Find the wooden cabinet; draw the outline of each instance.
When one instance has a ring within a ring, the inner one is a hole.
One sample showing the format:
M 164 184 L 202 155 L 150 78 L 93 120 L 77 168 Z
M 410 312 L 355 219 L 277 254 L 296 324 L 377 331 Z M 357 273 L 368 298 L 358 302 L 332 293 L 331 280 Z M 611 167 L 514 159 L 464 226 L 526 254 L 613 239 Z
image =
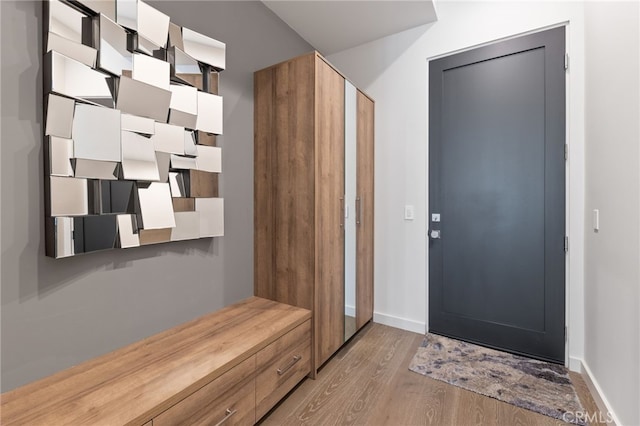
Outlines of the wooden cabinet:
M 310 353 L 311 322 L 307 321 L 268 346 L 257 354 L 256 381 L 256 419 L 260 419 L 299 382 L 310 372 L 311 366 Z
M 255 384 L 254 375 L 257 356 L 253 355 L 241 363 L 153 419 L 153 426 L 198 425 L 252 425 L 256 422 L 255 411 Z
M 372 100 L 358 90 L 357 97 L 357 168 L 356 213 L 356 245 L 357 249 L 356 262 L 356 327 L 359 329 L 372 319 L 373 315 L 374 232 L 374 104 Z
M 165 425 L 253 425 L 310 372 L 310 355 L 311 313 L 307 310 L 255 297 L 246 300 L 89 361 L 12 391 L 2 394 L 0 410 L 0 425 L 79 425 L 83 424 L 160 426 Z
M 311 376 L 345 342 L 345 78 L 318 53 L 314 52 L 256 72 L 254 76 L 254 121 L 255 143 L 254 155 L 255 267 L 254 295 L 313 310 L 311 357 Z M 363 136 L 362 178 L 371 180 L 360 187 L 367 192 L 361 199 L 366 202 L 360 205 L 362 217 L 371 228 L 362 239 L 362 256 L 373 256 L 373 101 L 361 94 L 364 98 L 362 110 L 367 114 L 357 123 L 370 134 Z M 356 321 L 361 326 L 372 318 L 373 273 L 359 283 L 358 300 L 355 309 L 362 305 L 362 312 Z M 363 262 L 362 270 L 368 272 L 374 262 L 370 259 Z

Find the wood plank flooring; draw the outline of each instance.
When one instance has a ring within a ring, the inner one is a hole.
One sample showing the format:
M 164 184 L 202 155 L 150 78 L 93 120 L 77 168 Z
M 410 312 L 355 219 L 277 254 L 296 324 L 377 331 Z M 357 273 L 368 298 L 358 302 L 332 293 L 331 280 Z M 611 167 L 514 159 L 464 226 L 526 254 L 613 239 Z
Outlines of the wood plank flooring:
M 563 423 L 554 419 L 408 371 L 408 366 L 423 338 L 421 335 L 377 324 L 369 324 L 324 365 L 316 380 L 306 379 L 261 421 L 263 426 L 282 425 L 365 425 L 370 426 L 387 425 L 394 426 L 417 425 L 554 425 Z M 582 403 L 589 413 L 597 412 L 597 408 L 581 376 L 572 372 L 572 377 Z

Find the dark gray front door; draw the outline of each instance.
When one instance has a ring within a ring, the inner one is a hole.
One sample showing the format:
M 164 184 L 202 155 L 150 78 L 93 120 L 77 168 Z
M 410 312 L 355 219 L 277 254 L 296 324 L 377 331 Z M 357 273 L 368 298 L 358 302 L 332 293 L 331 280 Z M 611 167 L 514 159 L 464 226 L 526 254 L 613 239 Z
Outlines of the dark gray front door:
M 429 268 L 429 328 L 432 332 L 546 360 L 564 363 L 565 297 L 565 28 L 557 28 L 479 48 L 431 61 L 429 68 L 429 201 L 430 205 Z

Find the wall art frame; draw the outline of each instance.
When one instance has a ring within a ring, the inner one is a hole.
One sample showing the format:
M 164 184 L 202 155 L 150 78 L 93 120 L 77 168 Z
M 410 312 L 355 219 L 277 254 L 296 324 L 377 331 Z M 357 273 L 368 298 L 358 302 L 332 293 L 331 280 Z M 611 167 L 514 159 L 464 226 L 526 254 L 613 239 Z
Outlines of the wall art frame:
M 223 99 L 218 93 L 219 72 L 225 69 L 226 47 L 224 43 L 172 22 L 170 17 L 141 0 L 44 0 L 43 5 L 44 150 L 46 255 L 57 259 L 109 249 L 124 248 L 175 241 L 224 236 L 224 199 L 219 197 L 218 177 L 222 170 L 222 149 L 217 146 L 216 136 L 223 134 Z

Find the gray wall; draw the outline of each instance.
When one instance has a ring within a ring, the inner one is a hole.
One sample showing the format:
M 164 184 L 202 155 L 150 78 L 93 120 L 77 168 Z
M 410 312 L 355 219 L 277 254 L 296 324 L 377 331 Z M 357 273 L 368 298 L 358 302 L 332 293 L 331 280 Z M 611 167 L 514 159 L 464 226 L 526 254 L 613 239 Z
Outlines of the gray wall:
M 225 202 L 225 234 L 223 238 L 184 242 L 91 254 L 74 258 L 54 260 L 44 256 L 43 211 L 42 90 L 40 64 L 42 52 L 41 3 L 28 1 L 1 1 L 1 180 L 1 343 L 2 391 L 6 391 L 214 310 L 251 295 L 253 288 L 253 71 L 311 50 L 310 46 L 259 2 L 151 2 L 154 6 L 171 16 L 173 21 L 227 43 L 227 69 L 221 75 L 220 82 L 224 103 L 223 171 L 221 189 Z

